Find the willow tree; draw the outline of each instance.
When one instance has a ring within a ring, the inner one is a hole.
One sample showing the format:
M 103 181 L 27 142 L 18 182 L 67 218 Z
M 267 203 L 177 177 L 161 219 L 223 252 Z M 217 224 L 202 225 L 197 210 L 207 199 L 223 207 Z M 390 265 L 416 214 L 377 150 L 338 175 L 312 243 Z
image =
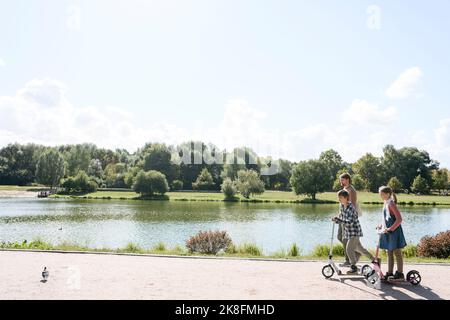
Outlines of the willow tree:
M 36 166 L 36 181 L 44 185 L 49 186 L 53 189 L 53 187 L 58 186 L 61 180 L 64 176 L 65 170 L 65 162 L 63 156 L 57 151 L 53 149 L 49 149 L 43 153 L 40 156 Z

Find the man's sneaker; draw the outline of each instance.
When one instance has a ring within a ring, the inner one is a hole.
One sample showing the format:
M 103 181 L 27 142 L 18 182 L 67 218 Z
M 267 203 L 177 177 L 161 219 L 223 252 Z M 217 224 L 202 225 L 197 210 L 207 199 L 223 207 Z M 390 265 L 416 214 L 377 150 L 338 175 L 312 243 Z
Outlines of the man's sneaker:
M 345 263 L 338 265 L 341 267 L 351 267 L 351 263 L 347 261 Z
M 358 268 L 356 266 L 352 265 L 350 270 L 347 273 L 347 275 L 357 275 L 358 273 Z
M 405 281 L 405 276 L 404 274 L 397 271 L 393 277 L 393 280 L 400 281 Z
M 389 272 L 388 271 L 385 275 L 384 273 L 384 278 L 381 280 L 387 281 L 390 279 L 388 278 L 393 278 L 394 276 L 394 274 Z

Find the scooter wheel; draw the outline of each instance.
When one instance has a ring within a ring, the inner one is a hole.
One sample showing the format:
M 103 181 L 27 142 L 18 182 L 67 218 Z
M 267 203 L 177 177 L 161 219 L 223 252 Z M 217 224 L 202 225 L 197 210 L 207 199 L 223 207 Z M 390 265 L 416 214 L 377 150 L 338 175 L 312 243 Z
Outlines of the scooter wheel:
M 327 279 L 330 279 L 332 276 L 333 278 L 333 276 L 335 272 L 332 266 L 330 265 L 325 266 L 322 270 L 322 272 L 323 276 Z
M 414 271 L 410 271 L 407 275 L 407 278 L 406 278 L 408 282 L 415 286 L 420 285 L 422 279 L 420 274 L 418 271 L 412 270 Z
M 371 274 L 373 270 L 371 266 L 369 265 L 364 265 L 361 269 L 361 274 L 367 278 Z

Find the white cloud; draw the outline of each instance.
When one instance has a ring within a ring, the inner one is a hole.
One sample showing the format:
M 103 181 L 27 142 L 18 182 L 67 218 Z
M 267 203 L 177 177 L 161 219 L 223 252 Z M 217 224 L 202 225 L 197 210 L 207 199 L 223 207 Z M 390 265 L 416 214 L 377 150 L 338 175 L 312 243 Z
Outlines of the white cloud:
M 163 142 L 169 144 L 177 144 L 192 139 L 213 143 L 220 148 L 230 150 L 241 145 L 250 147 L 262 156 L 270 155 L 276 158 L 280 157 L 294 161 L 317 158 L 323 150 L 332 148 L 338 151 L 346 161 L 355 161 L 367 151 L 380 156 L 384 146 L 389 143 L 397 145 L 415 145 L 430 151 L 432 157 L 450 165 L 450 119 L 442 120 L 439 127 L 433 131 L 410 132 L 401 136 L 394 130 L 383 127 L 394 121 L 398 111 L 393 107 L 383 109 L 364 100 L 355 100 L 345 112 L 343 120 L 332 124 L 322 123 L 314 123 L 296 130 L 275 131 L 272 127 L 267 114 L 259 110 L 243 99 L 230 100 L 225 106 L 223 118 L 219 124 L 200 125 L 197 133 L 188 128 L 165 122 L 149 123 L 142 128 L 133 114 L 122 108 L 114 106 L 74 106 L 67 98 L 67 87 L 61 82 L 51 79 L 35 79 L 28 83 L 14 95 L 0 97 L 0 147 L 12 142 L 28 143 L 32 142 L 50 145 L 90 142 L 106 148 L 125 148 L 132 152 L 147 142 Z
M 5 67 L 6 65 L 5 59 L 4 61 L 0 56 L 0 67 Z
M 450 118 L 446 118 L 448 119 L 443 119 L 440 123 L 440 127 L 435 130 L 435 132 L 436 142 L 439 147 L 446 148 L 450 148 Z
M 24 143 L 31 142 L 53 145 L 71 143 L 93 142 L 100 146 L 114 149 L 120 147 L 134 150 L 148 141 L 161 141 L 172 143 L 187 135 L 174 126 L 163 123 L 153 123 L 144 129 L 137 126 L 134 115 L 121 108 L 108 106 L 104 107 L 89 106 L 85 107 L 75 107 L 67 99 L 66 95 L 67 89 L 65 85 L 58 81 L 51 79 L 35 79 L 26 84 L 24 88 L 19 90 L 15 96 L 4 96 L 0 97 L 0 145 L 4 145 L 15 141 Z
M 31 102 L 31 103 L 35 103 L 43 107 L 60 107 L 65 105 L 68 103 L 65 98 L 67 90 L 66 86 L 60 82 L 56 80 L 46 78 L 44 79 L 35 79 L 26 84 L 24 88 L 18 91 L 18 96 L 23 98 Z
M 346 123 L 353 124 L 363 125 L 374 124 L 388 124 L 392 122 L 397 118 L 398 112 L 395 107 L 389 107 L 385 109 L 381 109 L 377 104 L 373 104 L 361 99 L 355 99 L 352 103 L 350 107 L 344 112 L 342 120 Z
M 220 139 L 225 148 L 233 148 L 234 146 L 249 145 L 262 138 L 259 136 L 263 133 L 262 126 L 262 122 L 266 119 L 267 115 L 263 112 L 250 106 L 248 102 L 244 99 L 235 99 L 228 101 L 225 107 L 224 117 L 217 129 L 211 128 L 216 139 Z
M 413 67 L 404 71 L 391 85 L 387 90 L 386 95 L 391 99 L 404 99 L 408 98 L 415 93 L 417 89 L 423 74 L 421 69 L 418 67 Z
M 415 146 L 420 149 L 427 150 L 430 154 L 431 158 L 436 160 L 441 163 L 441 167 L 445 167 L 450 168 L 450 118 L 440 120 L 438 127 L 433 130 L 426 130 L 422 129 L 413 131 L 408 133 L 406 141 L 406 144 L 409 145 Z

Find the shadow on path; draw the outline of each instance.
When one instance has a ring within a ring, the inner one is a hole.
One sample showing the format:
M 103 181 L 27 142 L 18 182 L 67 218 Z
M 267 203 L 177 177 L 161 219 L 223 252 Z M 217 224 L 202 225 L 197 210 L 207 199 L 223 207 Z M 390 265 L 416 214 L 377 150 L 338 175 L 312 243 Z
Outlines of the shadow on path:
M 382 283 L 381 288 L 378 295 L 368 290 L 363 289 L 355 286 L 348 282 L 358 282 L 362 283 L 366 286 L 365 280 L 358 278 L 342 277 L 339 279 L 330 279 L 330 281 L 339 282 L 373 296 L 379 298 L 386 300 L 390 297 L 397 300 L 418 300 L 416 298 L 403 291 L 398 290 L 395 288 L 401 288 L 426 300 L 445 300 L 435 293 L 433 291 L 431 288 L 423 286 L 414 286 L 408 283 L 394 285 Z

